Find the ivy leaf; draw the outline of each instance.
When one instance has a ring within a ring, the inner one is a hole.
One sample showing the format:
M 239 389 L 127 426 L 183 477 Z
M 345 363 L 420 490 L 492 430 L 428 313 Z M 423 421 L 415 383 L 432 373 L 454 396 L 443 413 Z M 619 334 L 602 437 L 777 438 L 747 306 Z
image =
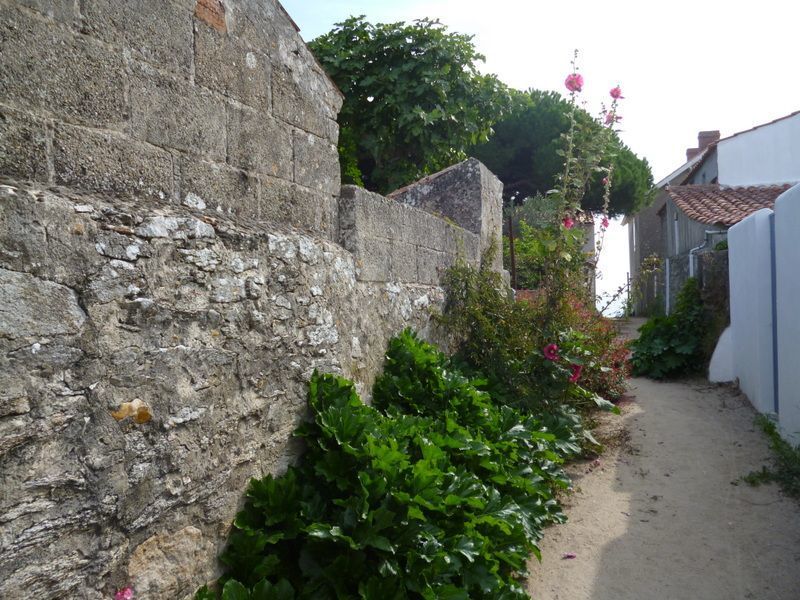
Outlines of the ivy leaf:
M 235 580 L 231 579 L 224 585 L 222 593 L 222 600 L 250 600 L 250 594 L 245 586 Z

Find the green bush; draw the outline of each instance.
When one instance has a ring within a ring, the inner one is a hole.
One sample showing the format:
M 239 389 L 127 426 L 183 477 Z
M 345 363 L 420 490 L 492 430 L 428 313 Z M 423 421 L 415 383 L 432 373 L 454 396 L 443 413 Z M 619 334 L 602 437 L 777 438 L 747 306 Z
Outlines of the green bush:
M 708 325 L 708 317 L 703 304 L 697 279 L 689 278 L 677 297 L 675 311 L 668 316 L 656 317 L 649 320 L 639 329 L 640 335 L 631 345 L 632 353 L 631 362 L 634 375 L 644 375 L 659 379 L 700 372 L 706 367 L 706 355 L 704 351 L 704 342 Z
M 498 273 L 485 268 L 478 270 L 462 264 L 449 269 L 444 281 L 447 298 L 441 321 L 453 335 L 456 348 L 455 359 L 464 371 L 486 380 L 486 388 L 496 400 L 516 407 L 527 413 L 542 415 L 574 415 L 574 410 L 613 409 L 611 404 L 598 395 L 598 390 L 584 387 L 583 383 L 596 382 L 601 389 L 619 391 L 619 384 L 610 387 L 600 373 L 611 373 L 619 357 L 609 345 L 616 335 L 593 330 L 594 323 L 589 319 L 580 319 L 576 307 L 583 306 L 576 300 L 564 300 L 557 311 L 543 304 L 548 300 L 543 293 L 538 300 L 516 301 Z M 556 360 L 547 360 L 543 349 L 552 344 L 558 348 Z M 582 331 L 571 326 L 579 321 L 588 326 Z M 570 381 L 579 366 L 581 375 L 576 380 Z M 623 381 L 627 371 L 621 370 Z
M 349 380 L 314 373 L 308 395 L 314 420 L 297 430 L 308 446 L 302 463 L 277 479 L 271 476 L 249 482 L 245 507 L 236 518 L 227 548 L 221 558 L 228 571 L 220 581 L 222 599 L 411 599 L 528 598 L 519 581 L 530 553 L 539 554 L 537 543 L 546 524 L 564 520 L 553 493 L 569 485 L 560 465 L 564 458 L 579 451 L 574 422 L 553 417 L 547 421 L 496 403 L 456 370 L 441 353 L 407 331 L 390 342 L 384 374 L 375 382 L 373 407 L 362 404 Z M 203 587 L 197 599 L 218 598 L 218 593 Z

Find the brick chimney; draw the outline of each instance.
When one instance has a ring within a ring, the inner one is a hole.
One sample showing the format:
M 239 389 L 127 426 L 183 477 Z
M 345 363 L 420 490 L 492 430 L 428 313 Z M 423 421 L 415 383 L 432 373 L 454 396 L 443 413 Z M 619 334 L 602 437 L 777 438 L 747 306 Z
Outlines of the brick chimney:
M 703 151 L 710 145 L 720 140 L 720 133 L 717 129 L 712 131 L 702 131 L 698 132 L 698 148 L 686 148 L 686 158 L 687 162 L 694 158 Z
M 707 148 L 710 144 L 715 143 L 720 140 L 720 131 L 716 130 L 711 131 L 702 131 L 698 133 L 698 142 L 699 150 L 701 151 Z

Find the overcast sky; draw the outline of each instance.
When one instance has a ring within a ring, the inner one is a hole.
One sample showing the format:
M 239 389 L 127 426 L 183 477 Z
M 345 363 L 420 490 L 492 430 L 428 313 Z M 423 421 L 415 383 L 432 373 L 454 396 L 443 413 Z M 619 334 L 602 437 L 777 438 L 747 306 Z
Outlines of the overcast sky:
M 597 113 L 610 88 L 619 83 L 626 97 L 621 106 L 621 138 L 636 154 L 649 160 L 656 182 L 685 161 L 685 148 L 697 145 L 697 131 L 719 129 L 723 137 L 800 110 L 800 3 L 796 0 L 762 0 L 757 2 L 692 0 L 647 1 L 639 0 L 548 2 L 501 0 L 382 0 L 282 0 L 283 5 L 301 29 L 301 34 L 307 42 L 351 15 L 363 14 L 372 22 L 408 21 L 419 17 L 438 18 L 453 31 L 474 35 L 475 46 L 487 59 L 481 71 L 494 73 L 507 84 L 518 89 L 535 88 L 562 92 L 573 49 L 580 49 L 580 67 L 585 80 L 584 97 L 587 111 Z M 604 259 L 606 275 L 601 286 L 616 287 L 628 271 L 626 245 L 616 238 L 625 235 L 622 228 L 614 228 Z

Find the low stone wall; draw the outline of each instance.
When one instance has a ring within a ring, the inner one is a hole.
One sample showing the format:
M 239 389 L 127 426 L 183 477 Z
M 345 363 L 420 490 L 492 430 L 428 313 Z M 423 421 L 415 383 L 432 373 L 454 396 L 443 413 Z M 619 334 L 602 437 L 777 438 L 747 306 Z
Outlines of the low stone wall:
M 502 182 L 481 163 L 476 159 L 472 158 L 425 178 L 390 194 L 389 198 L 440 216 L 479 236 L 481 256 L 493 246 L 495 250 L 493 258 L 492 267 L 497 270 L 502 270 L 502 202 L 495 201 L 498 194 L 502 199 Z
M 339 204 L 339 241 L 356 259 L 358 277 L 361 281 L 384 282 L 392 281 L 438 285 L 443 272 L 459 258 L 476 267 L 480 264 L 480 239 L 478 235 L 465 230 L 429 213 L 383 197 L 354 186 L 344 186 Z

